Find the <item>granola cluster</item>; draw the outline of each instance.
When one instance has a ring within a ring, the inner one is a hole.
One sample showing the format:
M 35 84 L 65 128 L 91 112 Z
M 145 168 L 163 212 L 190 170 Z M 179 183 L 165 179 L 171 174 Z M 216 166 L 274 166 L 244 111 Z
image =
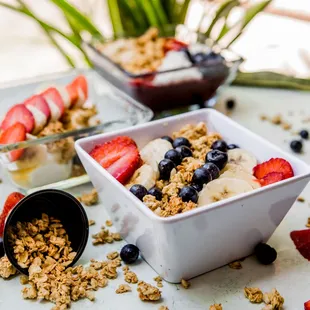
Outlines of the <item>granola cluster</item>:
M 156 182 L 156 186 L 162 191 L 163 196 L 161 201 L 156 200 L 155 196 L 149 195 L 144 196 L 143 203 L 158 215 L 162 217 L 167 217 L 188 211 L 197 207 L 197 204 L 191 201 L 187 202 L 183 202 L 181 198 L 177 196 L 181 188 L 191 183 L 192 177 L 195 170 L 204 164 L 206 155 L 209 151 L 213 142 L 222 138 L 218 133 L 208 133 L 205 123 L 201 122 L 195 125 L 189 124 L 181 128 L 180 131 L 173 133 L 173 138 L 184 137 L 188 139 L 192 146 L 193 157 L 185 157 L 182 162 L 176 169 L 175 173 L 171 173 L 170 180 L 166 181 L 160 180 Z
M 90 123 L 90 119 L 95 116 L 98 112 L 95 106 L 91 107 L 81 107 L 73 109 L 66 109 L 64 114 L 61 120 L 66 131 L 71 130 L 75 130 L 83 128 L 88 127 Z
M 162 288 L 163 286 L 162 282 L 162 278 L 159 276 L 158 276 L 154 278 L 154 280 L 156 283 L 157 287 Z
M 165 55 L 165 45 L 168 39 L 158 37 L 158 28 L 151 28 L 139 38 L 120 39 L 113 42 L 103 44 L 96 47 L 105 55 L 118 64 L 127 71 L 136 74 L 138 74 L 155 71 L 160 66 Z
M 118 233 L 113 233 L 111 232 L 103 226 L 102 225 L 100 232 L 97 233 L 92 235 L 93 241 L 93 245 L 97 245 L 101 244 L 112 243 L 115 241 L 121 241 L 122 239 L 120 234 Z
M 34 219 L 30 222 L 17 222 L 15 226 L 10 227 L 9 234 L 9 240 L 13 248 L 15 257 L 19 265 L 23 268 L 31 268 L 32 263 L 37 259 L 41 260 L 42 264 L 44 264 L 46 260 L 55 261 L 62 266 L 66 267 L 71 264 L 76 254 L 71 247 L 71 244 L 68 236 L 60 220 L 50 217 L 46 214 L 42 214 L 41 219 Z
M 222 310 L 223 309 L 221 304 L 214 304 L 210 306 L 209 310 Z
M 138 284 L 137 290 L 139 293 L 139 298 L 143 301 L 156 301 L 160 299 L 161 297 L 161 292 L 158 288 L 151 285 L 143 281 L 140 281 Z
M 265 304 L 264 308 L 261 310 L 279 310 L 283 309 L 284 299 L 276 289 L 274 287 L 269 293 L 265 293 L 263 294 L 261 290 L 259 288 L 251 287 L 253 288 L 245 287 L 244 290 L 245 297 L 249 299 L 250 302 L 255 303 L 260 303 L 264 302 Z
M 79 201 L 87 206 L 89 206 L 96 205 L 98 203 L 99 197 L 98 199 L 98 194 L 96 190 L 97 189 L 92 189 L 90 192 L 84 193 L 80 196 L 77 197 L 77 198 Z
M 185 280 L 186 279 L 182 279 L 181 282 L 182 287 L 186 289 L 188 289 L 190 286 L 190 282 Z
M 114 291 L 118 294 L 122 294 L 127 292 L 131 292 L 132 291 L 130 286 L 127 284 L 120 284 L 116 291 Z
M 124 276 L 124 280 L 128 283 L 136 284 L 139 281 L 137 275 L 132 271 L 130 271 L 128 266 L 124 266 L 123 268 Z
M 17 271 L 14 267 L 10 262 L 6 256 L 4 256 L 0 258 L 0 277 L 6 279 L 17 273 Z

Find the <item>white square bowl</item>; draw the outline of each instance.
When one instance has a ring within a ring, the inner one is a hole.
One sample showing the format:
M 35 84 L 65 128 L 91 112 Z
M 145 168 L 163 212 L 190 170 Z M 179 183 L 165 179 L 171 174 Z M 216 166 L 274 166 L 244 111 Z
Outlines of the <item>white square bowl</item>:
M 282 220 L 310 179 L 310 166 L 291 155 L 286 153 L 262 138 L 236 123 L 222 114 L 212 109 L 205 109 L 156 121 L 122 130 L 81 139 L 76 142 L 76 150 L 92 182 L 98 191 L 100 198 L 114 223 L 126 241 L 137 245 L 141 251 L 143 257 L 162 278 L 169 282 L 178 283 L 182 278 L 189 279 L 229 263 L 235 260 L 252 254 L 254 248 L 257 243 L 267 241 Z M 237 144 L 255 154 L 260 163 L 274 157 L 280 157 L 289 161 L 294 169 L 295 176 L 286 180 L 206 206 L 167 218 L 161 218 L 155 214 L 104 169 L 88 154 L 95 145 L 103 143 L 121 135 L 127 135 L 133 138 L 138 145 L 139 149 L 151 140 L 171 133 L 190 123 L 194 124 L 202 121 L 205 122 L 209 130 L 219 132 L 227 142 Z

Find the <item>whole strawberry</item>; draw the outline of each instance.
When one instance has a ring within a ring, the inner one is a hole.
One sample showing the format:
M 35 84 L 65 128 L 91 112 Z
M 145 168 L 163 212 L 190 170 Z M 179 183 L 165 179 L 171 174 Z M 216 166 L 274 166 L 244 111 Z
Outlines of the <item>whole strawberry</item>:
M 4 236 L 3 235 L 5 223 L 5 221 L 7 217 L 10 212 L 20 200 L 22 200 L 25 196 L 22 194 L 18 192 L 12 192 L 7 198 L 4 204 L 4 206 L 2 212 L 0 216 L 0 237 Z

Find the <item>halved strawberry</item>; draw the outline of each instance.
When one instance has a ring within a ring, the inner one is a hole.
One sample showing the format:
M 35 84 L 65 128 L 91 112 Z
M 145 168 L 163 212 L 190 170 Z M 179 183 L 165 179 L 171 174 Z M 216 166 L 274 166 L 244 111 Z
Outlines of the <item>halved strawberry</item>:
M 88 84 L 86 79 L 85 76 L 81 75 L 77 77 L 69 84 L 68 84 L 66 88 L 70 98 L 71 102 L 71 106 L 82 106 L 85 102 L 88 97 Z
M 89 154 L 104 168 L 112 175 L 121 183 L 124 184 L 128 181 L 135 171 L 139 166 L 140 162 L 140 155 L 137 147 L 135 142 L 129 137 L 125 136 L 121 136 L 112 140 L 101 145 L 97 145 Z
M 34 128 L 35 122 L 34 118 L 31 112 L 22 104 L 17 104 L 12 107 L 7 113 L 0 127 L 4 130 L 17 123 L 22 123 L 25 127 L 28 133 L 32 132 L 33 128 Z
M 284 179 L 284 174 L 280 172 L 270 172 L 261 179 L 259 181 L 262 186 L 264 186 L 275 183 Z
M 59 119 L 63 115 L 65 110 L 65 106 L 61 96 L 58 90 L 54 87 L 50 87 L 41 94 L 46 101 L 50 109 L 51 113 L 51 117 L 54 121 Z
M 6 219 L 11 210 L 15 207 L 17 203 L 25 197 L 24 195 L 18 192 L 12 192 L 7 198 L 4 204 L 4 206 L 2 212 L 0 216 L 0 237 L 4 236 L 3 235 L 4 228 Z
M 283 179 L 286 179 L 294 176 L 294 173 L 292 167 L 289 162 L 282 158 L 271 158 L 271 159 L 258 165 L 253 168 L 253 174 L 257 179 L 261 179 L 265 177 L 268 174 L 272 172 L 276 172 L 284 174 L 283 175 Z
M 169 38 L 171 39 L 166 39 L 164 46 L 164 52 L 167 52 L 171 50 L 178 51 L 188 46 L 188 44 L 178 40 L 174 38 Z
M 26 140 L 26 129 L 24 125 L 20 123 L 17 123 L 3 131 L 0 137 L 0 144 L 7 144 L 21 142 Z M 24 151 L 24 149 L 17 149 L 19 150 L 14 150 L 9 152 L 8 154 L 10 161 L 15 161 L 19 159 L 22 155 Z
M 24 104 L 28 109 L 30 105 L 36 108 L 40 111 L 45 115 L 48 120 L 50 118 L 51 112 L 49 107 L 46 101 L 43 96 L 39 95 L 35 95 L 24 101 Z
M 308 300 L 308 301 L 304 303 L 304 310 L 310 310 L 310 300 Z
M 297 249 L 307 244 L 310 244 L 310 229 L 303 229 L 305 230 L 293 231 L 290 234 L 290 236 L 291 238 L 295 245 L 295 246 Z

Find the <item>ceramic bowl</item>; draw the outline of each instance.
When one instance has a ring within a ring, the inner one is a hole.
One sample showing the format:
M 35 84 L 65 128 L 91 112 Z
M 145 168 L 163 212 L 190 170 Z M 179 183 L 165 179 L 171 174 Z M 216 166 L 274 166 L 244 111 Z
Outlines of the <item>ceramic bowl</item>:
M 122 130 L 81 139 L 76 142 L 76 150 L 92 182 L 97 189 L 101 200 L 118 230 L 127 242 L 135 244 L 140 248 L 143 257 L 164 280 L 177 284 L 182 278 L 189 279 L 229 263 L 237 259 L 245 257 L 253 253 L 254 248 L 257 243 L 267 241 L 280 223 L 310 179 L 310 168 L 307 164 L 291 155 L 286 153 L 261 137 L 251 132 L 217 111 L 210 109 L 203 109 Z M 185 125 L 191 123 L 195 124 L 201 121 L 205 122 L 209 130 L 219 132 L 228 143 L 235 143 L 256 155 L 259 162 L 265 161 L 273 157 L 280 157 L 289 161 L 294 169 L 295 176 L 291 178 L 224 200 L 167 218 L 159 217 L 149 209 L 106 171 L 88 154 L 95 145 L 103 143 L 121 135 L 127 135 L 133 138 L 140 148 L 153 139 L 170 134 Z

